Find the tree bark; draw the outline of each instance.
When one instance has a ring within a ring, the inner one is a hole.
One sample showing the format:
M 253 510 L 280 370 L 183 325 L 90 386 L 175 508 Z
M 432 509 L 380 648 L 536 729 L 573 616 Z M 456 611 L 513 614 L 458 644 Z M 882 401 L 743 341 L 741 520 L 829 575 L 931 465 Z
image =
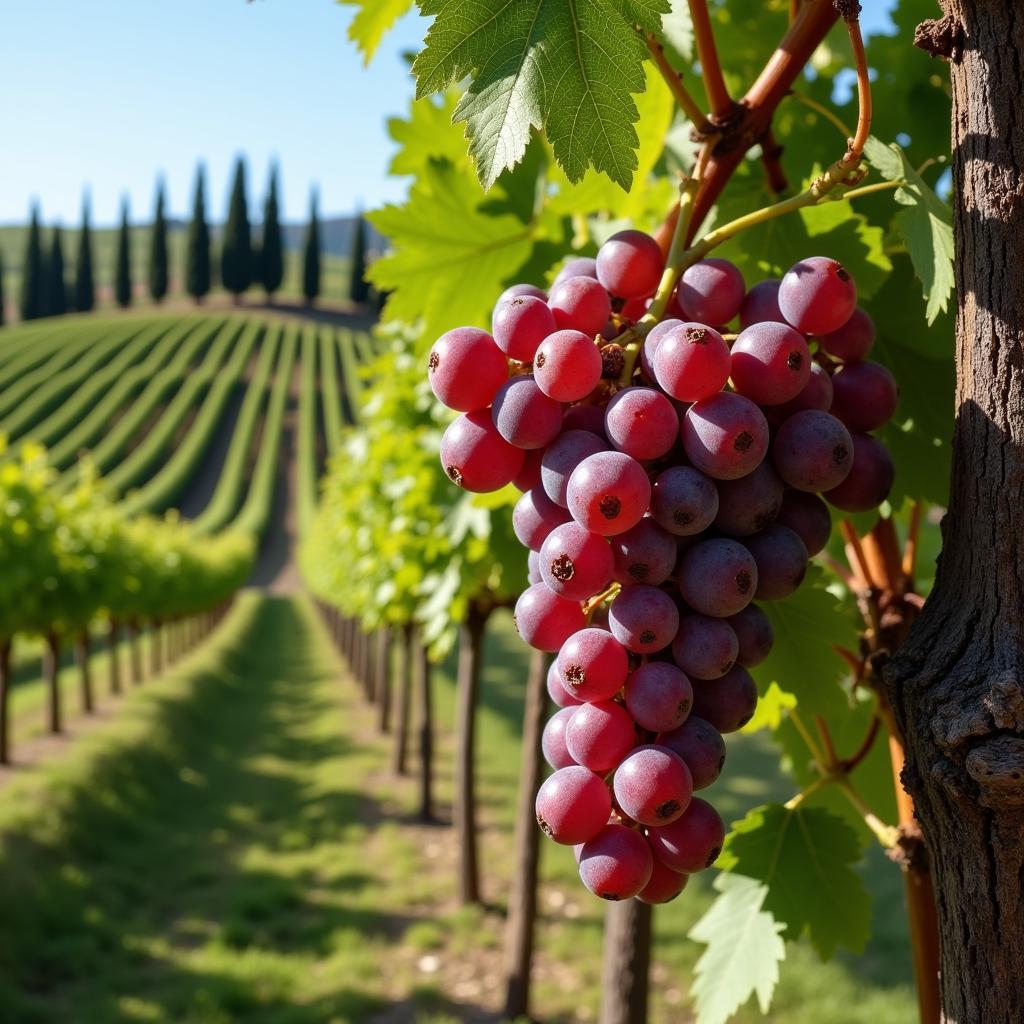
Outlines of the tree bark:
M 540 854 L 540 831 L 536 824 L 535 801 L 543 770 L 541 739 L 549 709 L 546 688 L 546 679 L 550 658 L 541 652 L 533 652 L 526 688 L 522 737 L 520 783 L 514 843 L 514 872 L 509 893 L 505 951 L 506 965 L 505 1017 L 512 1020 L 529 1016 L 530 992 L 537 908 L 537 890 Z
M 60 666 L 60 646 L 59 637 L 54 633 L 49 633 L 45 639 L 43 651 L 43 675 L 47 685 L 48 693 L 48 701 L 47 710 L 49 731 L 54 734 L 60 733 L 62 728 L 62 716 L 61 695 L 59 682 Z
M 378 709 L 378 727 L 380 732 L 384 734 L 388 733 L 390 729 L 391 697 L 391 627 L 385 626 L 380 629 L 377 636 L 377 650 L 375 662 L 376 674 L 376 683 L 375 687 Z
M 140 640 L 140 628 L 137 620 L 132 620 L 128 625 L 129 651 L 129 660 L 131 671 L 131 681 L 133 685 L 140 685 L 144 679 L 143 662 Z
M 649 966 L 651 941 L 652 907 L 635 899 L 609 904 L 606 914 L 602 983 L 602 1000 L 598 1024 L 646 1024 L 647 1020 Z
M 112 618 L 109 623 L 108 634 L 109 680 L 111 694 L 120 694 L 122 689 L 120 654 L 120 626 L 117 620 Z
M 407 754 L 412 682 L 411 677 L 413 654 L 413 626 L 407 623 L 403 629 L 403 641 L 401 645 L 400 666 L 396 696 L 394 741 L 393 748 L 393 770 L 400 775 L 405 775 L 407 771 Z
M 421 631 L 417 629 L 416 646 L 416 686 L 419 696 L 418 700 L 419 714 L 418 731 L 420 762 L 420 786 L 419 819 L 427 824 L 435 821 L 433 798 L 433 721 L 432 694 L 432 666 L 428 656 L 428 649 L 422 641 Z
M 484 633 L 488 614 L 477 602 L 471 602 L 465 621 L 460 625 L 460 640 L 456 692 L 454 822 L 459 852 L 459 898 L 464 905 L 479 902 L 480 892 L 476 820 L 475 779 L 475 755 L 476 717 L 483 652 Z
M 151 623 L 150 632 L 151 641 L 150 654 L 150 675 L 154 677 L 161 673 L 163 665 L 163 641 L 162 624 L 160 620 L 155 620 Z
M 1024 991 L 1021 951 L 1024 946 L 1024 796 L 1024 506 L 1024 292 L 1024 107 L 1019 96 L 1024 73 L 1024 11 L 1015 0 L 948 0 L 944 22 L 951 56 L 957 295 L 957 383 L 950 500 L 943 526 L 944 543 L 934 589 L 906 643 L 884 669 L 889 696 L 907 750 L 903 780 L 913 799 L 932 865 L 940 930 L 942 1020 L 959 1024 L 1009 1024 L 1020 1020 Z
M 92 678 L 90 661 L 91 649 L 91 640 L 88 630 L 86 629 L 80 632 L 75 641 L 74 654 L 79 674 L 81 691 L 82 711 L 91 714 L 94 710 L 94 704 Z
M 12 678 L 11 662 L 12 648 L 12 642 L 10 638 L 0 639 L 0 764 L 10 764 L 10 752 L 9 700 Z

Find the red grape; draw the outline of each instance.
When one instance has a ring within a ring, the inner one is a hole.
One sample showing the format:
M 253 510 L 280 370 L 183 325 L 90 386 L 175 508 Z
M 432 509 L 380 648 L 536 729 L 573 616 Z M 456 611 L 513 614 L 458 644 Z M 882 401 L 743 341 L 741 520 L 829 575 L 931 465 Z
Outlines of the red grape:
M 620 452 L 608 451 L 590 455 L 579 464 L 570 476 L 567 491 L 567 505 L 574 519 L 593 532 L 608 536 L 624 532 L 640 521 L 650 502 L 650 482 L 642 466 L 630 456 Z
M 569 637 L 585 625 L 585 617 L 579 604 L 560 597 L 540 582 L 529 587 L 517 599 L 514 614 L 514 621 L 520 635 L 527 644 L 542 651 L 556 652 Z
M 605 417 L 605 433 L 616 448 L 639 460 L 647 460 L 659 458 L 671 449 L 679 434 L 679 421 L 675 409 L 663 394 L 648 387 L 631 387 L 618 392 L 607 405 Z
M 769 432 L 768 425 L 763 413 L 752 401 L 738 394 L 720 393 L 696 403 L 688 410 L 683 422 L 682 435 L 685 451 L 694 466 L 710 476 L 719 479 L 735 479 L 752 472 L 763 459 L 768 448 Z
M 692 780 L 684 759 L 666 747 L 650 744 L 637 748 L 622 761 L 615 774 L 613 785 L 616 803 L 635 821 L 648 826 L 663 826 L 679 818 L 685 811 L 692 797 Z
M 866 358 L 874 343 L 876 334 L 874 323 L 868 314 L 860 307 L 856 307 L 846 323 L 834 331 L 820 335 L 817 339 L 822 350 L 834 358 L 847 362 L 857 362 Z
M 567 494 L 569 479 L 573 471 L 586 457 L 610 449 L 603 435 L 598 436 L 590 431 L 570 428 L 555 438 L 544 452 L 541 461 L 541 481 L 546 494 L 557 504 L 566 508 L 568 504 Z M 582 406 L 577 408 L 595 408 Z
M 875 362 L 862 362 L 845 366 L 836 373 L 832 379 L 834 394 L 833 413 L 847 425 L 851 431 L 866 432 L 879 428 L 891 419 L 898 405 L 899 393 L 895 378 L 887 368 Z
M 761 608 L 752 603 L 735 615 L 729 617 L 727 621 L 734 631 L 738 642 L 738 663 L 747 668 L 758 665 L 768 657 L 774 643 L 774 631 L 770 620 Z
M 849 272 L 837 261 L 824 257 L 810 257 L 795 264 L 783 277 L 778 294 L 779 307 L 787 322 L 804 334 L 822 335 L 839 330 L 850 318 L 856 306 L 856 286 Z
M 797 589 L 806 575 L 808 556 L 807 549 L 797 534 L 787 527 L 777 524 L 773 524 L 757 534 L 745 539 L 745 544 L 757 563 L 758 582 L 755 595 L 758 599 L 771 600 L 787 597 Z
M 728 260 L 717 258 L 707 258 L 696 263 L 685 270 L 677 286 L 676 293 L 678 303 L 688 319 L 708 324 L 726 324 L 736 316 L 744 299 L 745 283 L 741 271 Z
M 776 521 L 780 524 L 789 527 L 803 540 L 810 557 L 823 550 L 831 534 L 831 517 L 827 506 L 821 498 L 813 494 L 787 489 Z
M 575 762 L 603 775 L 615 769 L 636 743 L 636 730 L 632 719 L 626 710 L 613 700 L 584 703 L 573 710 L 572 718 L 566 728 L 565 742 L 567 750 Z
M 449 408 L 465 412 L 486 408 L 492 402 L 497 391 L 508 375 L 508 362 L 492 337 L 484 331 L 470 327 L 462 327 L 447 332 L 434 343 L 428 358 L 428 374 L 431 387 L 436 397 Z
M 679 568 L 679 589 L 683 598 L 695 611 L 714 617 L 725 617 L 739 612 L 752 600 L 758 585 L 758 567 L 751 552 L 739 542 L 725 538 L 713 538 L 696 543 L 683 554 Z
M 600 382 L 602 369 L 602 357 L 592 338 L 577 330 L 558 330 L 544 340 L 537 351 L 534 360 L 534 376 L 538 386 L 545 394 L 559 402 L 577 401 L 589 395 Z
M 512 285 L 507 288 L 503 291 L 495 305 L 495 312 L 504 301 L 512 298 L 529 296 L 538 298 L 546 302 L 547 300 L 547 293 L 542 289 L 536 286 L 529 284 L 521 283 Z
M 710 804 L 704 800 L 694 797 L 683 816 L 670 824 L 649 830 L 648 839 L 654 855 L 672 870 L 689 874 L 703 870 L 711 866 L 720 854 L 725 837 L 725 827 L 719 815 Z
M 654 357 L 661 340 L 671 331 L 682 324 L 682 320 L 670 318 L 665 319 L 654 325 L 646 336 L 641 347 L 639 361 L 644 374 L 649 382 L 656 382 L 656 377 L 653 366 Z
M 839 419 L 829 413 L 816 410 L 806 410 L 792 415 L 780 426 L 772 443 L 772 458 L 775 466 L 785 483 L 800 491 L 821 492 L 838 486 L 851 470 L 853 461 L 853 443 L 850 433 Z
M 743 331 L 733 345 L 731 353 L 731 376 L 737 392 L 756 402 L 766 405 L 777 405 L 794 399 L 809 382 L 811 361 L 809 349 L 803 336 L 788 325 L 771 322 L 756 323 Z
M 661 860 L 652 855 L 652 870 L 650 879 L 645 887 L 635 897 L 642 902 L 650 904 L 664 904 L 672 901 L 683 891 L 689 879 L 687 874 L 676 872 L 667 867 Z
M 660 336 L 651 364 L 658 383 L 667 393 L 678 400 L 692 402 L 707 398 L 721 391 L 730 375 L 730 352 L 725 342 L 717 331 L 702 324 L 684 322 Z
M 664 530 L 653 519 L 645 517 L 631 529 L 613 538 L 611 547 L 614 557 L 614 575 L 618 581 L 626 584 L 635 583 L 645 583 L 656 585 L 664 582 L 672 573 L 677 557 L 677 546 L 675 537 Z
M 511 482 L 523 467 L 524 453 L 509 443 L 499 434 L 492 421 L 490 410 L 483 409 L 462 414 L 448 426 L 441 440 L 440 449 L 441 463 L 448 477 L 459 486 L 472 492 L 487 492 L 497 490 Z
M 641 231 L 629 229 L 614 234 L 600 247 L 596 260 L 596 270 L 597 278 L 608 292 L 623 299 L 640 298 L 653 294 L 659 282 L 663 268 L 663 256 L 655 239 Z
M 709 723 L 722 734 L 736 731 L 748 722 L 756 709 L 757 695 L 755 683 L 746 668 L 737 664 L 726 674 L 715 680 L 698 681 L 694 683 L 694 697 L 693 714 Z
M 565 845 L 584 843 L 598 834 L 607 823 L 611 810 L 611 798 L 609 790 L 601 778 L 582 766 L 569 766 L 555 771 L 540 787 L 536 801 L 537 822 L 542 831 L 556 842 Z
M 544 300 L 532 295 L 518 295 L 498 303 L 493 316 L 493 335 L 498 348 L 510 358 L 523 362 L 531 362 L 538 347 L 545 337 L 556 330 L 555 318 Z
M 628 671 L 628 658 L 625 648 L 609 631 L 591 626 L 579 629 L 565 640 L 558 655 L 557 663 L 560 678 L 567 691 L 581 701 L 606 701 L 615 696 L 625 683 Z
M 518 540 L 525 546 L 533 550 L 539 550 L 545 539 L 555 527 L 568 522 L 570 518 L 566 510 L 553 503 L 540 488 L 535 488 L 521 495 L 513 510 L 512 518 L 513 529 Z
M 834 396 L 832 379 L 826 369 L 818 363 L 811 362 L 809 381 L 795 398 L 778 406 L 773 407 L 771 411 L 784 418 L 797 412 L 810 409 L 827 411 L 831 408 Z
M 557 661 L 552 661 L 548 670 L 546 684 L 549 696 L 554 704 L 560 708 L 568 708 L 577 706 L 584 703 L 568 692 L 563 682 L 558 667 Z
M 566 743 L 566 728 L 577 708 L 567 707 L 560 710 L 548 720 L 543 731 L 541 745 L 544 758 L 551 767 L 557 769 L 564 768 L 576 763 L 568 750 Z
M 607 824 L 599 834 L 582 846 L 578 859 L 581 880 L 593 894 L 610 901 L 619 901 L 635 897 L 649 884 L 652 874 L 654 857 L 647 842 L 640 833 L 623 825 Z
M 706 720 L 692 714 L 681 726 L 658 736 L 657 743 L 673 751 L 683 759 L 690 771 L 693 789 L 698 790 L 708 787 L 719 777 L 726 759 L 726 745 L 720 732 Z
M 709 526 L 717 515 L 719 500 L 716 485 L 707 476 L 690 466 L 673 466 L 660 473 L 654 482 L 651 501 L 651 515 L 665 529 L 676 536 L 687 536 L 699 533 Z
M 840 485 L 825 493 L 824 497 L 834 506 L 845 511 L 865 511 L 875 508 L 888 497 L 894 479 L 895 471 L 891 457 L 884 445 L 870 434 L 853 433 L 852 438 L 854 455 L 852 468 L 846 478 Z
M 778 294 L 781 281 L 777 279 L 767 279 L 754 285 L 749 291 L 740 308 L 740 323 L 741 329 L 745 329 L 755 323 L 771 321 L 782 323 L 786 322 L 778 306 Z
M 717 486 L 719 498 L 719 508 L 714 524 L 721 532 L 732 536 L 743 537 L 754 533 L 772 523 L 778 514 L 783 498 L 784 486 L 782 481 L 766 460 L 747 475 L 734 480 L 720 481 Z
M 563 279 L 553 286 L 549 301 L 555 324 L 559 330 L 571 329 L 588 335 L 591 342 L 607 323 L 611 312 L 611 304 L 608 294 L 598 281 L 588 276 L 577 276 Z
M 558 284 L 565 279 L 580 276 L 596 279 L 596 260 L 591 257 L 579 257 L 569 259 L 565 262 L 554 279 L 553 285 Z
M 560 432 L 562 424 L 562 409 L 559 403 L 542 392 L 533 378 L 529 376 L 518 376 L 507 381 L 498 391 L 491 410 L 493 421 L 498 431 L 505 440 L 519 448 L 526 449 L 542 448 L 551 442 Z
M 553 529 L 545 539 L 540 550 L 540 571 L 544 583 L 557 594 L 570 600 L 583 601 L 605 589 L 612 576 L 614 567 L 613 553 L 605 537 L 589 532 L 579 524 L 569 521 Z
M 541 485 L 541 459 L 544 451 L 540 449 L 535 449 L 526 452 L 522 468 L 511 483 L 523 493 Z
M 692 705 L 692 688 L 686 674 L 675 666 L 667 662 L 649 662 L 636 669 L 627 680 L 625 690 L 625 701 L 627 709 L 639 726 L 649 731 L 660 732 L 676 728 L 684 722 Z
M 679 614 L 676 605 L 667 594 L 653 586 L 639 584 L 624 587 L 612 602 L 609 612 L 609 622 L 612 633 L 628 650 L 641 654 L 653 653 L 667 647 L 672 641 L 678 628 Z
M 719 678 L 732 668 L 737 659 L 739 643 L 733 628 L 724 619 L 697 614 L 683 616 L 672 646 L 673 657 L 677 665 L 693 678 L 703 680 Z

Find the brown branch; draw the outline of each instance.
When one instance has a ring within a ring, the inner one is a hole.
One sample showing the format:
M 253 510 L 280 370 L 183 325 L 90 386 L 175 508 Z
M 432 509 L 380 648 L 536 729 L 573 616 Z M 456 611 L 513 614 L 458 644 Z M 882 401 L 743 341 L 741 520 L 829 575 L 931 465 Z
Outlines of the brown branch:
M 815 724 L 823 743 L 827 760 L 825 765 L 831 770 L 835 770 L 840 763 L 831 733 L 823 715 L 815 714 Z
M 821 557 L 825 563 L 844 583 L 851 590 L 856 589 L 857 582 L 853 574 L 835 558 L 828 553 L 824 553 Z
M 852 756 L 841 761 L 840 764 L 844 772 L 850 773 L 867 757 L 873 746 L 881 726 L 881 717 L 877 714 L 873 716 L 866 735 Z
M 768 128 L 761 140 L 761 159 L 767 176 L 769 188 L 775 193 L 784 192 L 788 186 L 788 181 L 780 159 L 785 148 L 779 144 L 771 128 Z
M 725 83 L 711 24 L 707 0 L 689 0 L 691 15 L 698 58 L 711 112 L 711 120 L 719 122 L 728 122 L 736 113 L 736 105 L 729 95 Z
M 840 645 L 832 645 L 833 649 L 849 666 L 854 672 L 858 678 L 863 674 L 864 665 L 863 661 L 847 648 Z
M 842 1 L 844 6 L 843 15 L 847 28 L 856 64 L 858 99 L 858 120 L 853 138 L 849 141 L 847 156 L 845 162 L 853 166 L 859 163 L 865 145 L 869 136 L 872 117 L 872 102 L 870 81 L 865 50 L 859 20 L 859 3 L 837 0 L 837 5 Z
M 653 33 L 647 33 L 646 38 L 647 46 L 654 62 L 680 108 L 689 119 L 698 133 L 706 133 L 711 127 L 704 113 L 694 98 L 687 89 L 680 74 L 667 59 L 663 46 Z
M 884 590 L 901 593 L 904 587 L 900 550 L 894 522 L 891 517 L 880 517 L 871 530 L 861 540 L 863 550 L 869 566 L 872 580 Z
M 870 588 L 879 585 L 873 577 L 861 543 L 861 539 L 853 525 L 847 518 L 840 521 L 839 528 L 847 550 L 847 556 L 855 575 L 862 583 L 863 588 Z

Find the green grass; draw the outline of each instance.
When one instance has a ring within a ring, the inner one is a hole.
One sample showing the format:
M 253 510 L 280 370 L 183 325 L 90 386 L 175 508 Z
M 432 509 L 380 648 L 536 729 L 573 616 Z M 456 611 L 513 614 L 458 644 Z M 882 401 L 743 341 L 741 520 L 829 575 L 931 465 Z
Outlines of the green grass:
M 481 978 L 499 971 L 502 917 L 498 909 L 466 911 L 454 905 L 451 833 L 408 823 L 415 804 L 415 782 L 389 776 L 386 743 L 377 738 L 352 681 L 342 676 L 312 609 L 301 599 L 269 598 L 246 592 L 210 644 L 164 679 L 132 693 L 115 720 L 0 791 L 0 1019 L 9 1024 L 146 1021 L 188 1024 L 364 1024 L 389 1005 L 402 1002 L 401 1021 L 464 1021 L 481 998 L 493 1005 L 495 979 L 481 996 Z M 898 873 L 875 859 L 864 876 L 876 900 L 876 938 L 865 955 L 824 965 L 802 944 L 792 948 L 772 1020 L 780 1024 L 901 1024 L 913 1017 Z M 570 851 L 545 843 L 536 1008 L 546 1023 L 592 1019 L 598 1004 L 602 905 L 581 889 Z M 507 891 L 525 657 L 504 615 L 490 633 L 479 751 L 485 896 L 499 909 Z M 707 882 L 699 878 L 676 903 L 658 909 L 652 1016 L 654 1024 L 688 1021 L 686 993 L 698 950 L 684 935 L 709 902 Z M 713 797 L 729 818 L 781 792 L 772 755 L 756 738 L 733 742 L 727 774 Z M 452 683 L 450 663 L 436 674 L 440 798 L 450 799 Z

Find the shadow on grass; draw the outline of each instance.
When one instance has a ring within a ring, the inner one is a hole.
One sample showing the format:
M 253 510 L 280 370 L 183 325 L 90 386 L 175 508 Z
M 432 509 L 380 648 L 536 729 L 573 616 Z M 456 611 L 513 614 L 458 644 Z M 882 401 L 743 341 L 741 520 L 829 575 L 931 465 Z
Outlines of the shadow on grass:
M 386 1004 L 347 976 L 305 992 L 296 979 L 342 949 L 396 941 L 411 919 L 376 907 L 364 892 L 376 884 L 370 863 L 332 863 L 323 852 L 358 846 L 379 817 L 377 803 L 338 777 L 348 763 L 366 751 L 341 733 L 342 719 L 324 684 L 324 668 L 298 603 L 271 598 L 253 600 L 248 621 L 216 663 L 198 670 L 186 690 L 158 697 L 145 737 L 96 755 L 79 777 L 47 787 L 47 803 L 16 817 L 0 835 L 0 1018 L 7 1024 L 85 1021 L 95 1024 L 133 1019 L 281 1024 L 363 1020 Z

